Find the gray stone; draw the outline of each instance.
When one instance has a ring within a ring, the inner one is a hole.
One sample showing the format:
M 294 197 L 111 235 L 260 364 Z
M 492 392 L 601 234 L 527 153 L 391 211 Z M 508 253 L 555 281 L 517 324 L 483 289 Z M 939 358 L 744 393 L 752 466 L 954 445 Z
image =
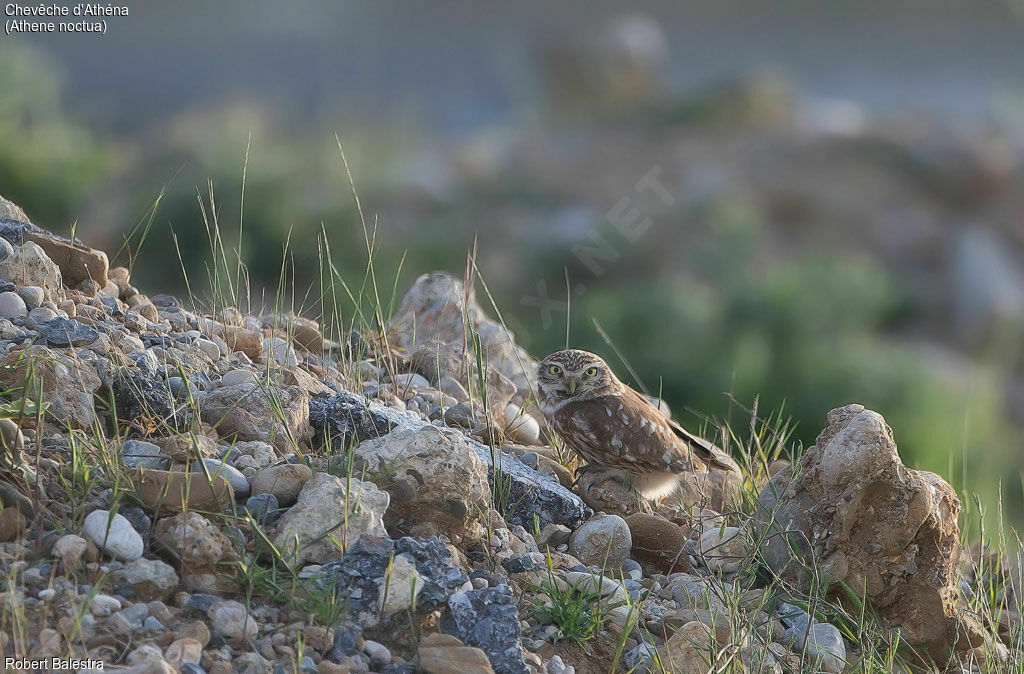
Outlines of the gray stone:
M 585 564 L 598 568 L 613 570 L 620 569 L 624 561 L 628 558 L 632 545 L 632 540 L 629 526 L 621 517 L 614 515 L 596 516 L 582 525 L 569 538 L 569 552 Z
M 352 621 L 362 627 L 372 627 L 391 614 L 411 609 L 414 601 L 416 613 L 422 615 L 443 607 L 452 593 L 468 587 L 469 580 L 464 571 L 452 563 L 450 550 L 438 537 L 425 539 L 405 537 L 393 542 L 384 537 L 363 535 L 351 544 L 341 560 L 323 565 L 313 581 L 326 591 L 340 592 Z M 397 567 L 414 571 L 415 576 L 405 575 L 406 582 L 413 576 L 416 580 L 415 587 L 406 586 L 392 574 Z
M 161 470 L 165 470 L 170 467 L 170 458 L 164 455 L 158 446 L 149 442 L 132 439 L 124 442 L 120 449 L 119 454 L 123 463 L 132 468 L 147 468 Z
M 248 480 L 242 473 L 232 466 L 218 459 L 208 458 L 204 458 L 201 464 L 198 460 L 192 463 L 192 472 L 202 472 L 202 463 L 205 464 L 207 472 L 213 477 L 219 475 L 224 477 L 231 485 L 235 493 L 236 497 L 243 497 L 249 494 L 250 490 L 250 484 Z
M 262 524 L 268 524 L 279 518 L 280 514 L 278 511 L 280 507 L 277 497 L 269 493 L 253 495 L 246 502 L 245 507 L 256 521 Z
M 843 671 L 846 664 L 846 647 L 840 631 L 832 625 L 814 620 L 805 612 L 797 607 L 784 603 L 779 608 L 780 619 L 788 626 L 782 638 L 797 654 L 806 651 L 807 657 L 824 671 L 837 674 Z
M 56 347 L 83 346 L 93 342 L 100 336 L 97 330 L 78 321 L 66 318 L 59 317 L 44 322 L 37 327 L 48 345 Z
M 4 292 L 0 294 L 0 317 L 8 319 L 15 319 L 27 316 L 27 307 L 22 297 L 14 292 Z
M 36 286 L 26 285 L 18 288 L 17 292 L 25 302 L 26 306 L 29 310 L 35 309 L 41 305 L 45 299 L 45 293 L 42 288 Z

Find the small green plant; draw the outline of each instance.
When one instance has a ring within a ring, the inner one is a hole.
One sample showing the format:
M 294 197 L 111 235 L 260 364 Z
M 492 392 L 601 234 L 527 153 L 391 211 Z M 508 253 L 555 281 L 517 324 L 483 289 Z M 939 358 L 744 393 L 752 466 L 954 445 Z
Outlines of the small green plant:
M 566 641 L 582 646 L 592 639 L 603 621 L 600 593 L 583 589 L 577 584 L 565 589 L 560 589 L 553 579 L 543 580 L 536 589 L 548 598 L 548 602 L 537 610 L 542 619 L 559 628 L 553 638 L 554 642 Z

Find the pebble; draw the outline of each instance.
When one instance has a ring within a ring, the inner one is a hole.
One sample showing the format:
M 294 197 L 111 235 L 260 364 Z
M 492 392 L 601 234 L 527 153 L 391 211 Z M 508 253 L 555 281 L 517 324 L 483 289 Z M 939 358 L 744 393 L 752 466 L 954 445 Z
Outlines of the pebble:
M 568 543 L 570 553 L 585 564 L 598 568 L 618 570 L 629 556 L 632 544 L 631 534 L 628 525 L 621 517 L 614 515 L 599 515 L 589 520 L 579 527 L 571 536 Z
M 708 528 L 700 537 L 697 547 L 698 555 L 710 570 L 725 573 L 734 573 L 738 570 L 748 555 L 742 531 L 739 527 L 723 527 L 718 526 Z
M 252 382 L 253 383 L 258 381 L 256 374 L 253 371 L 245 369 L 233 369 L 223 375 L 221 381 L 224 386 L 235 386 Z
M 143 540 L 126 518 L 119 514 L 114 515 L 107 526 L 110 514 L 107 510 L 95 510 L 86 517 L 83 526 L 83 534 L 107 554 L 121 561 L 132 561 L 141 557 L 144 550 Z
M 523 411 L 521 407 L 513 403 L 509 403 L 504 410 L 505 423 L 507 427 L 506 432 L 509 438 L 514 442 L 524 445 L 538 445 L 540 438 L 540 426 L 537 420 L 531 415 Z
M 223 601 L 213 605 L 208 613 L 215 631 L 226 639 L 240 643 L 251 641 L 257 637 L 259 624 L 246 610 L 244 605 L 234 601 Z
M 370 640 L 365 640 L 363 651 L 370 657 L 372 665 L 379 667 L 390 664 L 392 660 L 392 655 L 389 649 L 382 644 L 378 642 Z
M 89 605 L 89 610 L 91 614 L 97 617 L 105 617 L 117 611 L 121 610 L 121 605 L 120 601 L 113 597 L 103 594 L 96 594 L 92 599 Z
M 232 466 L 218 459 L 208 458 L 203 458 L 201 464 L 198 460 L 192 463 L 192 472 L 203 472 L 202 464 L 205 464 L 207 471 L 211 477 L 222 476 L 230 483 L 235 493 L 236 497 L 243 497 L 248 495 L 250 491 L 250 485 L 248 480 L 242 473 Z
M 264 338 L 263 345 L 264 354 L 269 358 L 271 358 L 280 365 L 291 366 L 297 366 L 300 362 L 299 358 L 289 343 L 285 340 L 279 337 Z
M 76 320 L 58 317 L 39 324 L 37 328 L 48 345 L 58 347 L 81 346 L 94 342 L 100 336 L 97 330 Z
M 0 262 L 5 260 L 14 254 L 14 248 L 12 244 L 8 241 L 6 239 L 0 238 Z
M 221 354 L 219 346 L 214 342 L 208 339 L 200 338 L 194 342 L 195 346 L 208 356 L 212 361 L 216 362 L 220 358 Z
M 460 402 L 447 410 L 444 415 L 444 421 L 448 426 L 452 426 L 470 429 L 474 428 L 477 424 L 476 419 L 469 404 L 464 402 Z
M 16 290 L 24 301 L 27 308 L 32 310 L 40 306 L 45 301 L 45 291 L 39 286 L 28 285 L 22 286 Z
M 11 319 L 15 319 L 25 317 L 28 312 L 26 304 L 20 295 L 14 292 L 4 292 L 0 294 L 0 317 Z
M 312 477 L 312 472 L 309 467 L 303 464 L 294 464 L 286 463 L 264 469 L 258 472 L 254 477 L 251 483 L 251 490 L 253 494 L 269 493 L 274 495 L 281 505 L 290 505 L 294 503 L 303 486 Z
M 255 520 L 262 524 L 267 524 L 278 518 L 280 514 L 277 512 L 280 508 L 278 499 L 273 493 L 262 493 L 250 497 L 246 502 L 245 506 Z

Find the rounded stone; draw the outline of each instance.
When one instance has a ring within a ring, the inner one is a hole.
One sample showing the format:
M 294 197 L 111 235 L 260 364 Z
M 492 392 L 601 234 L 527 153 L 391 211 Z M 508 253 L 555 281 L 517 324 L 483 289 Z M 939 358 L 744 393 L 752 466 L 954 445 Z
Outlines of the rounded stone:
M 112 519 L 109 512 L 105 510 L 95 510 L 86 517 L 83 526 L 83 534 L 102 550 L 112 557 L 122 561 L 133 561 L 141 557 L 144 550 L 144 546 L 142 538 L 127 519 L 121 515 L 115 514 Z
M 221 475 L 230 483 L 235 493 L 236 497 L 243 497 L 249 494 L 250 490 L 250 485 L 248 479 L 239 471 L 234 467 L 220 460 L 211 458 L 205 458 L 201 461 L 206 467 L 207 472 L 213 477 L 217 475 Z M 192 463 L 192 472 L 203 472 L 202 464 L 198 460 Z
M 251 483 L 251 494 L 271 493 L 276 497 L 281 505 L 289 505 L 295 502 L 300 491 L 305 484 L 312 476 L 311 468 L 303 464 L 292 464 L 288 463 L 269 467 L 258 472 L 254 477 Z
M 19 287 L 17 293 L 21 296 L 29 310 L 35 309 L 41 305 L 45 299 L 45 292 L 41 287 L 29 285 Z
M 244 605 L 234 601 L 224 601 L 213 606 L 208 613 L 215 631 L 227 640 L 237 643 L 243 643 L 251 641 L 256 638 L 259 626 L 254 618 L 248 614 Z
M 619 569 L 629 556 L 632 545 L 631 533 L 626 521 L 616 515 L 600 515 L 589 520 L 580 526 L 570 537 L 568 544 L 570 553 L 586 565 L 609 570 Z
M 221 380 L 223 386 L 229 387 L 258 381 L 256 375 L 253 371 L 245 369 L 233 369 L 224 374 Z
M 0 238 L 0 262 L 1 262 L 7 259 L 15 253 L 13 245 L 10 242 L 3 238 Z
M 647 513 L 635 513 L 625 519 L 631 533 L 632 543 L 632 556 L 661 573 L 666 574 L 677 572 L 686 572 L 691 570 L 687 554 L 684 549 L 686 537 L 679 526 L 663 517 Z
M 28 312 L 25 302 L 20 295 L 14 292 L 4 292 L 0 294 L 0 317 L 5 318 L 10 320 L 25 317 Z
M 523 411 L 521 407 L 513 403 L 509 403 L 504 410 L 507 436 L 514 442 L 524 445 L 538 445 L 541 433 L 539 422 L 531 415 Z
M 742 531 L 739 527 L 711 527 L 704 531 L 698 542 L 697 551 L 699 557 L 710 570 L 726 573 L 732 573 L 738 570 L 748 555 Z

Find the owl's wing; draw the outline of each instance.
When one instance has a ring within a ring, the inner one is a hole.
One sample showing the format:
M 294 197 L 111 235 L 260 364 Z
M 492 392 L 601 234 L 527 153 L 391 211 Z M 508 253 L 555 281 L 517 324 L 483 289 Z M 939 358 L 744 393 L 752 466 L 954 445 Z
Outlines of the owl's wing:
M 659 421 L 667 426 L 676 437 L 699 459 L 704 463 L 714 465 L 725 470 L 738 471 L 740 467 L 731 457 L 709 441 L 688 431 L 675 421 L 667 417 L 644 397 L 632 389 L 627 389 L 625 395 L 645 404 Z

